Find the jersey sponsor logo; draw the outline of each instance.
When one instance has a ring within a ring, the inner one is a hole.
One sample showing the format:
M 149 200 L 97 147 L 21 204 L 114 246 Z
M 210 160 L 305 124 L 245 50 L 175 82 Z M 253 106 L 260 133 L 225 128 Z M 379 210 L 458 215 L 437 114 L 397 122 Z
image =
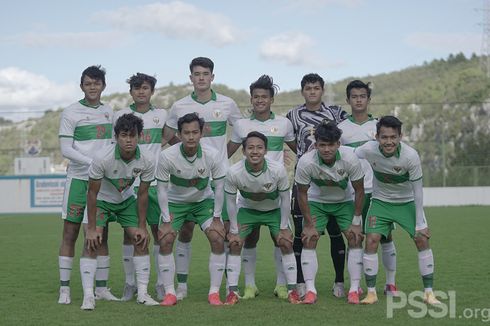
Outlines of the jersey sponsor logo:
M 177 169 L 176 172 L 177 174 L 181 174 L 181 170 Z
M 118 170 L 116 168 L 114 171 L 113 169 L 113 174 L 117 174 Z

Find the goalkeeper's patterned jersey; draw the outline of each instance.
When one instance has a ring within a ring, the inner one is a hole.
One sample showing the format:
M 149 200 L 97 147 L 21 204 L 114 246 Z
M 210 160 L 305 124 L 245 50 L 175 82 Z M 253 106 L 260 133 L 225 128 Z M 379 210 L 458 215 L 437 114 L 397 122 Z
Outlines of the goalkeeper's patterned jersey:
M 263 121 L 255 119 L 253 115 L 250 119 L 241 119 L 236 122 L 233 128 L 231 139 L 232 142 L 241 144 L 242 142 L 251 131 L 257 131 L 265 135 L 268 139 L 267 152 L 266 157 L 279 162 L 283 163 L 283 146 L 284 142 L 290 142 L 295 141 L 294 131 L 291 122 L 283 116 L 277 116 L 271 111 L 270 119 Z
M 292 109 L 287 113 L 286 117 L 291 121 L 296 138 L 297 148 L 297 158 L 299 158 L 308 151 L 313 149 L 315 141 L 314 134 L 316 126 L 324 121 L 334 121 L 338 123 L 347 117 L 347 113 L 339 106 L 327 106 L 322 102 L 320 109 L 316 111 L 311 111 L 306 108 L 305 104 Z
M 139 147 L 145 149 L 153 154 L 155 160 L 157 160 L 161 151 L 162 133 L 163 128 L 167 119 L 167 111 L 163 109 L 159 109 L 152 107 L 147 112 L 143 113 L 137 112 L 134 103 L 130 107 L 115 112 L 114 115 L 113 125 L 114 127 L 118 118 L 125 114 L 133 114 L 143 120 L 144 126 L 139 142 Z M 140 182 L 138 178 L 133 185 L 138 186 Z M 155 182 L 151 185 L 156 185 L 156 180 Z
M 112 108 L 107 105 L 102 104 L 96 107 L 88 105 L 84 100 L 80 100 L 64 109 L 61 115 L 59 131 L 59 138 L 65 137 L 73 139 L 72 148 L 85 156 L 93 159 L 102 148 L 111 144 L 112 134 L 112 122 L 113 112 Z M 88 173 L 89 165 L 71 161 L 68 166 L 67 172 L 68 176 L 84 180 L 88 180 Z
M 213 198 L 213 192 L 210 185 L 210 178 L 217 180 L 225 177 L 226 173 L 226 163 L 222 159 L 220 154 L 217 150 L 205 145 L 199 145 L 197 153 L 192 159 L 186 156 L 183 150 L 183 144 L 178 143 L 162 151 L 159 158 L 156 173 L 156 180 L 163 182 L 168 182 L 168 201 L 174 203 L 194 203 L 203 201 L 204 199 Z
M 189 113 L 197 113 L 199 117 L 204 119 L 205 123 L 203 134 L 203 138 L 199 141 L 204 145 L 208 145 L 218 151 L 222 161 L 228 164 L 226 138 L 227 123 L 233 126 L 236 121 L 243 117 L 236 103 L 230 98 L 212 91 L 212 96 L 211 100 L 205 103 L 201 103 L 197 101 L 197 97 L 193 93 L 175 102 L 170 109 L 169 115 L 166 124 L 172 129 L 177 130 L 178 126 L 178 119 L 183 116 Z
M 228 171 L 225 181 L 225 192 L 231 194 L 236 194 L 238 190 L 241 195 L 238 200 L 238 206 L 261 211 L 269 211 L 280 207 L 280 199 L 279 192 L 289 191 L 289 185 L 288 176 L 284 165 L 280 162 L 269 159 L 265 160 L 263 168 L 259 173 L 251 171 L 250 167 L 246 159 L 242 160 L 234 164 Z
M 295 176 L 295 182 L 299 185 L 309 185 L 308 194 L 308 200 L 323 203 L 341 203 L 353 200 L 353 188 L 349 181 L 356 181 L 361 179 L 364 175 L 360 162 L 350 147 L 340 146 L 336 154 L 335 162 L 331 165 L 325 164 L 319 155 L 316 149 L 304 154 L 300 159 L 297 165 Z
M 375 141 L 377 119 L 375 119 L 370 116 L 368 120 L 360 124 L 356 123 L 353 118 L 350 116 L 338 124 L 338 126 L 342 131 L 342 135 L 340 140 L 341 144 L 347 146 L 355 148 L 360 146 L 369 141 Z M 371 193 L 373 186 L 373 171 L 368 161 L 364 159 L 360 159 L 365 176 L 364 177 L 364 187 L 366 193 Z
M 414 201 L 414 196 L 411 181 L 416 181 L 422 179 L 422 170 L 419 156 L 415 149 L 401 141 L 394 155 L 387 157 L 383 154 L 379 146 L 378 142 L 369 142 L 355 149 L 355 152 L 359 158 L 365 158 L 370 164 L 374 172 L 373 191 L 372 198 L 379 199 L 383 201 L 399 203 Z
M 96 199 L 111 203 L 118 204 L 131 197 L 134 196 L 134 182 L 137 177 L 144 182 L 151 182 L 154 180 L 155 164 L 155 159 L 151 153 L 137 146 L 135 158 L 127 163 L 121 156 L 119 146 L 116 144 L 106 148 L 98 154 L 92 163 L 89 170 L 89 175 L 90 179 L 98 180 L 102 180 L 100 190 Z

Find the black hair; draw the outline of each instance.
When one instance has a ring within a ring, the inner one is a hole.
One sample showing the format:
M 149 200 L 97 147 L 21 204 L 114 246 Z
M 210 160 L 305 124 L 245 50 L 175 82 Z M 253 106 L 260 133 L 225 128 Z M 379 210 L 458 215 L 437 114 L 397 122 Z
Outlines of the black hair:
M 155 87 L 157 80 L 155 77 L 142 73 L 139 73 L 139 72 L 134 75 L 133 75 L 125 81 L 130 85 L 130 92 L 134 87 L 138 88 L 141 87 L 144 82 L 146 82 L 151 85 L 151 90 L 153 91 Z
M 369 99 L 371 96 L 371 86 L 370 88 L 371 82 L 365 83 L 360 80 L 353 80 L 347 85 L 346 90 L 346 95 L 348 100 L 350 97 L 351 90 L 354 88 L 359 89 L 364 89 L 367 91 L 367 95 Z
M 257 131 L 253 131 L 249 133 L 248 133 L 246 137 L 242 142 L 242 148 L 245 150 L 248 139 L 254 137 L 261 139 L 264 143 L 266 150 L 268 145 L 268 140 L 266 136 L 263 134 Z
M 401 135 L 402 122 L 397 118 L 396 117 L 387 115 L 380 118 L 376 125 L 376 129 L 378 136 L 380 131 L 381 127 L 393 128 L 393 129 L 397 130 L 398 134 Z
M 271 97 L 273 98 L 276 93 L 278 92 L 279 88 L 276 84 L 273 83 L 273 78 L 269 76 L 264 74 L 250 85 L 250 95 L 252 95 L 254 89 L 261 89 L 268 90 L 270 94 Z
M 192 60 L 189 66 L 191 74 L 192 74 L 194 66 L 200 66 L 205 68 L 209 68 L 211 72 L 212 73 L 214 69 L 214 64 L 212 60 L 206 57 L 197 57 Z
M 140 135 L 143 129 L 143 120 L 135 115 L 131 113 L 127 113 L 129 114 L 124 114 L 118 118 L 114 127 L 114 130 L 116 137 L 121 133 L 119 132 L 129 132 L 136 131 L 138 136 L 139 135 Z
M 324 85 L 325 83 L 322 77 L 319 75 L 315 73 L 309 73 L 311 74 L 304 75 L 301 81 L 301 91 L 303 91 L 306 84 L 309 83 L 314 83 L 319 82 L 322 88 L 323 89 L 324 89 Z
M 204 119 L 200 118 L 199 117 L 197 113 L 188 113 L 178 119 L 178 131 L 180 132 L 182 131 L 182 127 L 184 123 L 191 123 L 195 121 L 197 121 L 198 122 L 201 133 L 202 133 L 204 126 Z
M 105 79 L 105 75 L 106 73 L 105 69 L 100 66 L 102 65 L 94 65 L 85 69 L 82 73 L 80 81 L 80 85 L 83 85 L 83 81 L 85 76 L 95 80 L 99 80 L 102 81 L 103 85 L 106 85 Z
M 316 142 L 322 141 L 327 142 L 337 142 L 339 141 L 342 134 L 342 130 L 338 128 L 335 122 L 333 121 L 324 120 L 323 122 L 318 125 L 315 129 L 314 137 Z

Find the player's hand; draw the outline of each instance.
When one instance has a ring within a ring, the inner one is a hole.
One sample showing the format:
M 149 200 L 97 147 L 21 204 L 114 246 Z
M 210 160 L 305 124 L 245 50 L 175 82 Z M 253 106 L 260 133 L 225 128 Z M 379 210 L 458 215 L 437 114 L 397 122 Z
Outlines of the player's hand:
M 226 234 L 225 229 L 223 223 L 219 217 L 214 217 L 209 227 L 207 228 L 206 233 L 208 233 L 208 234 L 213 231 L 218 233 L 221 238 L 226 239 Z
M 288 229 L 281 229 L 277 236 L 276 237 L 276 243 L 279 247 L 281 245 L 281 241 L 291 242 L 290 243 L 292 244 L 293 243 L 293 239 L 292 232 Z
M 87 250 L 91 251 L 95 251 L 100 245 L 102 242 L 103 236 L 102 232 L 101 232 L 96 229 L 92 229 L 88 228 L 86 234 L 87 246 Z
M 176 233 L 174 229 L 172 228 L 171 223 L 172 222 L 164 222 L 160 224 L 158 231 L 158 241 L 160 241 L 167 236 L 170 235 L 176 236 Z
M 353 237 L 356 244 L 362 243 L 364 237 L 362 233 L 361 225 L 353 225 L 351 224 L 348 229 L 347 232 L 347 234 L 351 234 Z
M 303 228 L 303 230 L 301 234 L 303 243 L 308 244 L 310 240 L 314 240 L 318 239 L 319 235 L 318 230 L 317 232 L 315 225 L 316 225 L 316 221 L 315 219 L 310 223 L 306 223 Z
M 230 249 L 235 242 L 236 244 L 236 245 L 241 247 L 243 241 L 239 235 L 240 234 L 234 234 L 230 232 L 230 233 L 227 234 L 227 237 L 229 244 Z
M 419 237 L 424 236 L 428 239 L 430 239 L 431 235 L 431 233 L 428 227 L 426 227 L 426 228 L 418 230 L 416 230 L 414 237 L 415 238 Z
M 142 246 L 142 249 L 145 250 L 147 249 L 149 241 L 149 234 L 146 228 L 147 227 L 143 228 L 137 228 L 134 235 L 134 243 L 138 246 Z

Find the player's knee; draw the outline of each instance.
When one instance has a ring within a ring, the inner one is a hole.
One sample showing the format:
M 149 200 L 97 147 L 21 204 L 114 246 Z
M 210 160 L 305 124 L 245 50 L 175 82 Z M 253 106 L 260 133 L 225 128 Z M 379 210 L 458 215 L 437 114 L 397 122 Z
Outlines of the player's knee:
M 258 242 L 259 238 L 259 234 L 258 229 L 254 229 L 251 234 L 250 234 L 246 237 L 245 242 L 244 244 L 245 248 L 255 248 Z
M 179 241 L 184 242 L 189 242 L 192 240 L 194 227 L 194 223 L 184 223 L 179 233 Z
M 379 241 L 379 237 L 372 236 L 368 235 L 365 242 L 365 247 L 367 252 L 370 253 L 376 253 Z
M 229 244 L 229 249 L 230 249 L 229 253 L 232 255 L 236 256 L 240 256 L 242 248 L 242 246 L 236 242 L 233 242 Z
M 427 237 L 423 236 L 417 236 L 419 237 L 415 237 L 414 240 L 416 246 L 419 251 L 428 249 L 429 247 L 429 240 Z
M 280 249 L 282 254 L 289 254 L 293 252 L 293 246 L 291 242 L 284 240 L 283 240 L 277 245 Z

